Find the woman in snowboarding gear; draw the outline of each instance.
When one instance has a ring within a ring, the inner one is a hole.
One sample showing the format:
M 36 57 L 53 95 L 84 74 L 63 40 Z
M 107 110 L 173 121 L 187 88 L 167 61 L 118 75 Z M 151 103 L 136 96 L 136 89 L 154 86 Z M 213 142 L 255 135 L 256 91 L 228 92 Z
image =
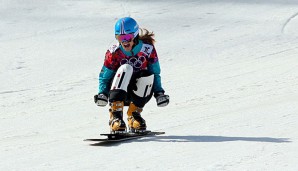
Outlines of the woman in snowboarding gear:
M 165 92 L 162 87 L 160 73 L 160 67 L 158 57 L 154 45 L 154 34 L 145 29 L 140 29 L 136 21 L 130 17 L 126 17 L 118 20 L 115 25 L 115 37 L 119 44 L 113 46 L 106 52 L 105 57 L 104 64 L 99 75 L 99 89 L 98 94 L 94 96 L 95 103 L 99 106 L 106 106 L 110 101 L 110 119 L 109 123 L 111 131 L 115 133 L 126 131 L 126 125 L 123 119 L 123 109 L 125 105 L 129 106 L 127 113 L 128 125 L 130 131 L 135 132 L 141 132 L 146 130 L 147 125 L 141 114 L 146 103 L 150 100 L 153 95 L 156 98 L 157 106 L 162 107 L 168 105 L 169 101 L 169 96 L 164 94 Z

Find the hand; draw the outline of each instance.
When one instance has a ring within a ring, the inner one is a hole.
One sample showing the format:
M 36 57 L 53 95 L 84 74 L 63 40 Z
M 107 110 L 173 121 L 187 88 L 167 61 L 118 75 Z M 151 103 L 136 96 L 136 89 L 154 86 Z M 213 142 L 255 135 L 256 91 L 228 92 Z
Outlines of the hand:
M 94 96 L 94 101 L 97 105 L 98 106 L 103 107 L 107 105 L 108 103 L 108 97 L 104 94 L 100 93 L 100 94 Z
M 169 103 L 169 98 L 170 100 L 169 95 L 164 95 L 164 93 L 162 92 L 157 92 L 159 93 L 155 93 L 154 96 L 156 98 L 157 106 L 159 107 L 163 107 L 168 105 Z

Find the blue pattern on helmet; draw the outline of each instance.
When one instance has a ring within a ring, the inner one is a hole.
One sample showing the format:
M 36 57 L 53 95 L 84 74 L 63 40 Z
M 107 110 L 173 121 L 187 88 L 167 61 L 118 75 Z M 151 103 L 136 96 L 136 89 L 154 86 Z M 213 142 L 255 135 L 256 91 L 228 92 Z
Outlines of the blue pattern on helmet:
M 136 37 L 137 36 L 139 31 L 139 27 L 137 23 L 133 18 L 129 17 L 123 17 L 125 18 L 121 18 L 118 20 L 117 21 L 115 25 L 115 35 L 124 34 L 129 34 L 134 33 L 134 37 Z

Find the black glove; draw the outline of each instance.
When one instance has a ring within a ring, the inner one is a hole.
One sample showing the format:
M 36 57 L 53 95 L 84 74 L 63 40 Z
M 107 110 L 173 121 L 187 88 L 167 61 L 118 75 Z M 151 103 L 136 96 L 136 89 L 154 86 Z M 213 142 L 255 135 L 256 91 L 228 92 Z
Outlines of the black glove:
M 157 106 L 159 107 L 163 107 L 168 105 L 169 103 L 169 95 L 166 95 L 162 92 L 158 92 L 154 94 L 155 99 L 156 97 Z
M 94 102 L 99 106 L 103 107 L 107 105 L 108 103 L 108 97 L 104 94 L 101 93 L 94 96 Z

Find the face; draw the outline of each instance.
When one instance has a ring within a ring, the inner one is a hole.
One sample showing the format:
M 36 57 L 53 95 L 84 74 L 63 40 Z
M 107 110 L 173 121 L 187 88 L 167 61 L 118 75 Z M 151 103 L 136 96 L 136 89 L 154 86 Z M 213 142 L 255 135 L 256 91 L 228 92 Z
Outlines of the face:
M 128 41 L 120 43 L 126 52 L 127 51 L 131 51 L 132 50 L 133 42 L 133 38 L 130 42 L 126 42 Z
M 134 43 L 133 44 L 134 36 L 133 34 L 127 34 L 125 35 L 117 35 L 115 36 L 119 43 L 121 44 L 125 51 L 131 51 Z

